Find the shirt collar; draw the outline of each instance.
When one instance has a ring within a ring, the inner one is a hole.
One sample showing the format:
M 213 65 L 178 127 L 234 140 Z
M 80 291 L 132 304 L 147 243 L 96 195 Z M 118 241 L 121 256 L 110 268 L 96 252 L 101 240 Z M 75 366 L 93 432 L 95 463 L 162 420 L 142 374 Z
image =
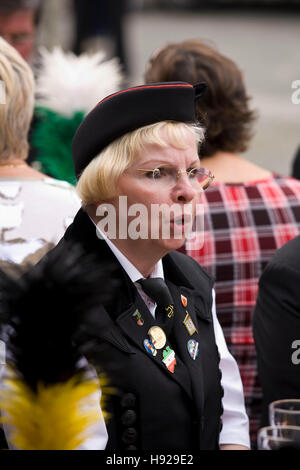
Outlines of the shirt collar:
M 103 239 L 108 245 L 111 250 L 114 254 L 124 270 L 125 270 L 127 274 L 133 283 L 137 282 L 140 279 L 144 277 L 139 271 L 128 259 L 114 244 L 97 226 L 94 221 L 90 218 L 96 227 L 99 238 Z M 149 277 L 153 278 L 158 277 L 164 279 L 164 274 L 162 261 L 161 259 L 155 264 L 154 268 Z

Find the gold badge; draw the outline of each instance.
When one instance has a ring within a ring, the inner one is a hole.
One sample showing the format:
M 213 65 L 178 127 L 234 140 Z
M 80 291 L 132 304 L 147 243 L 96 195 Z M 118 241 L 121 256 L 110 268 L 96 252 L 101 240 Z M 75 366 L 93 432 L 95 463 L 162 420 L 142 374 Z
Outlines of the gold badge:
M 192 319 L 187 311 L 186 312 L 186 316 L 183 322 L 190 336 L 192 336 L 195 332 L 199 333 L 198 332 Z
M 154 326 L 149 329 L 148 334 L 152 343 L 155 347 L 157 349 L 161 349 L 165 346 L 166 342 L 166 336 L 165 332 L 161 328 L 157 326 Z
M 172 318 L 174 314 L 174 306 L 172 305 L 167 305 L 169 306 L 165 307 L 165 309 L 167 313 L 168 318 Z

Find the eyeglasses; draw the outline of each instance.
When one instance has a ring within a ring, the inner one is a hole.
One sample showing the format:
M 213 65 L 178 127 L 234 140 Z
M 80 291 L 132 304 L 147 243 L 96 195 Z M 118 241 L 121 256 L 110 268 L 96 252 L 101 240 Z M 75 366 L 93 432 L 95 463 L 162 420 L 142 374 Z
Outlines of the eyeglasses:
M 187 177 L 191 186 L 197 190 L 203 190 L 207 189 L 214 179 L 214 176 L 211 171 L 204 168 L 194 168 L 182 171 L 178 171 L 171 167 L 160 167 L 152 170 L 148 169 L 136 169 L 145 173 L 145 179 L 154 184 L 161 187 L 172 187 L 176 185 L 178 180 L 180 176 L 186 174 Z

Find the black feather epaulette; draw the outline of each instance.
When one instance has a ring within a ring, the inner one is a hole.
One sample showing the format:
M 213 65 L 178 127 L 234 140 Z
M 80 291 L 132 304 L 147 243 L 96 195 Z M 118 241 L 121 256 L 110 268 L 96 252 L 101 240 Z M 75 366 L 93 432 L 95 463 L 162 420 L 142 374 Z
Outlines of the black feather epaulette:
M 5 273 L 0 273 L 0 322 L 8 326 L 9 338 L 6 351 L 6 360 L 34 391 L 39 381 L 48 384 L 66 380 L 81 370 L 80 361 L 81 351 L 80 347 L 91 350 L 95 345 L 92 333 L 97 331 L 97 337 L 107 326 L 102 318 L 100 306 L 110 300 L 115 294 L 118 284 L 111 269 L 102 269 L 97 266 L 92 255 L 86 255 L 80 246 L 67 241 L 64 250 L 55 250 L 44 258 L 40 263 L 17 280 L 8 277 Z M 99 351 L 99 341 L 96 347 Z
M 94 433 L 93 428 L 101 419 L 106 418 L 105 405 L 108 393 L 112 393 L 107 379 L 97 367 L 91 370 L 89 363 L 83 355 L 83 350 L 87 352 L 91 358 L 97 356 L 97 361 L 105 356 L 105 343 L 101 340 L 105 335 L 108 317 L 101 314 L 101 305 L 110 302 L 119 285 L 114 279 L 113 267 L 102 270 L 91 255 L 86 255 L 81 247 L 68 241 L 64 250 L 57 249 L 43 258 L 39 264 L 18 279 L 12 278 L 0 272 L 0 325 L 6 341 L 6 360 L 7 364 L 4 385 L 0 390 L 0 421 L 10 425 L 8 439 L 14 446 L 25 450 L 44 449 L 55 450 L 77 449 Z M 100 388 L 102 392 L 102 414 L 100 410 Z

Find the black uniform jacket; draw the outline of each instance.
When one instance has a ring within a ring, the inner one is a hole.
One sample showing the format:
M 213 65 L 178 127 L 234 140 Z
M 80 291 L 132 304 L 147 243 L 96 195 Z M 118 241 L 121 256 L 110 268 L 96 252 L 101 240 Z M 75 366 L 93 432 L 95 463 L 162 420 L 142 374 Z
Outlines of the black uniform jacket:
M 97 238 L 95 226 L 84 211 L 80 210 L 56 249 L 64 249 L 65 241 L 80 242 L 87 252 L 96 254 L 97 260 L 102 268 L 112 264 L 116 266 L 116 275 L 120 282 L 120 287 L 109 305 L 99 306 L 99 314 L 107 316 L 110 326 L 105 335 L 105 339 L 109 345 L 110 358 L 116 366 L 110 377 L 112 382 L 117 387 L 117 392 L 112 398 L 111 408 L 112 416 L 108 426 L 109 437 L 107 449 L 175 450 L 180 451 L 218 448 L 220 425 L 222 389 L 220 384 L 219 355 L 215 340 L 212 318 L 212 280 L 194 260 L 178 252 L 172 252 L 163 258 L 164 275 L 174 301 L 174 315 L 160 325 L 167 335 L 167 344 L 154 355 L 145 348 L 145 340 L 149 340 L 148 332 L 151 327 L 158 324 L 149 311 L 134 285 L 109 248 L 106 242 Z M 188 313 L 197 331 L 188 330 L 183 322 Z M 169 364 L 164 356 L 174 350 L 176 363 Z M 138 322 L 137 310 L 142 319 Z
M 299 235 L 277 251 L 260 278 L 258 297 L 253 319 L 253 329 L 257 355 L 259 377 L 262 384 L 263 395 L 262 425 L 268 425 L 268 406 L 270 402 L 281 399 L 294 398 L 300 399 L 300 237 Z

